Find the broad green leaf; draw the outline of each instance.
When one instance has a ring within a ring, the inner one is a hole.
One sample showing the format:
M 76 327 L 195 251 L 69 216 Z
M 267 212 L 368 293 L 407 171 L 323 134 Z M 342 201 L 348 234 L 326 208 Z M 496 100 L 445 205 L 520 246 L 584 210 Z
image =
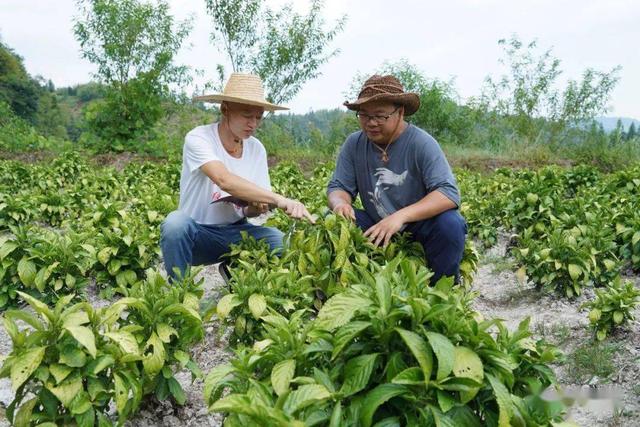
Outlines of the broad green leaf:
M 514 406 L 509 392 L 505 385 L 497 378 L 492 375 L 487 373 L 486 376 L 494 392 L 499 409 L 499 414 L 498 427 L 511 427 L 510 421 L 513 414 Z
M 258 352 L 258 353 L 263 351 L 270 346 L 273 342 L 273 340 L 267 338 L 267 339 L 262 340 L 254 342 L 253 347 L 252 347 L 254 351 Z
M 230 374 L 236 370 L 232 365 L 228 364 L 223 365 L 219 365 L 213 368 L 208 374 L 205 380 L 204 385 L 204 389 L 203 393 L 205 400 L 209 400 L 213 392 L 221 381 Z
M 607 271 L 611 271 L 615 268 L 616 264 L 613 260 L 607 259 L 606 258 L 603 262 Z
M 450 394 L 446 392 L 441 390 L 437 390 L 437 394 L 438 404 L 440 408 L 444 413 L 448 412 L 451 408 L 455 406 L 457 402 Z
M 332 395 L 324 386 L 317 384 L 309 384 L 307 385 L 303 385 L 290 393 L 284 403 L 283 409 L 286 414 L 294 414 L 298 411 L 318 401 L 326 400 Z
M 456 346 L 454 352 L 455 357 L 454 359 L 453 372 L 456 377 L 465 378 L 470 378 L 480 383 L 482 383 L 484 376 L 484 370 L 482 361 L 475 351 L 463 346 Z
M 640 240 L 640 231 L 637 231 L 633 234 L 632 239 L 632 245 L 636 245 Z
M 596 336 L 599 342 L 605 339 L 607 334 L 607 331 L 604 329 L 600 329 L 596 332 Z
M 391 382 L 395 384 L 412 385 L 422 385 L 425 383 L 424 374 L 420 367 L 411 367 L 404 370 L 399 373 L 393 378 Z
M 569 274 L 570 276 L 574 281 L 577 280 L 582 273 L 582 268 L 579 266 L 575 264 L 569 264 L 568 267 Z
M 222 319 L 226 318 L 229 314 L 233 308 L 242 304 L 242 301 L 238 295 L 234 294 L 229 294 L 221 298 L 217 305 L 216 310 L 218 316 Z
M 102 355 L 98 357 L 95 361 L 91 363 L 91 372 L 96 375 L 106 368 L 114 364 L 115 360 L 113 356 L 106 354 L 108 355 Z
M 10 241 L 8 242 L 5 241 L 0 244 L 0 261 L 3 260 L 12 252 L 18 247 L 18 244 Z
M 433 351 L 435 353 L 438 365 L 437 372 L 437 380 L 439 381 L 447 377 L 453 369 L 455 357 L 455 350 L 453 345 L 448 338 L 441 334 L 433 332 L 426 332 L 426 336 Z
M 36 347 L 17 357 L 14 361 L 11 367 L 11 378 L 13 391 L 16 391 L 31 375 L 40 365 L 45 353 L 46 347 Z
M 329 427 L 341 427 L 342 425 L 342 406 L 340 401 L 337 401 L 337 402 L 334 406 L 330 420 L 329 425 Z
M 31 426 L 31 418 L 33 411 L 33 409 L 38 402 L 38 398 L 34 397 L 21 405 L 13 421 L 13 425 L 16 427 L 27 427 Z
M 456 378 L 469 378 L 480 384 L 482 384 L 484 376 L 484 369 L 481 358 L 472 350 L 466 347 L 460 346 L 456 346 L 454 352 L 455 356 L 453 369 L 453 373 Z M 466 403 L 475 397 L 481 387 L 477 387 L 466 387 L 460 390 L 460 398 L 461 402 Z
M 81 344 L 86 348 L 90 355 L 94 358 L 96 357 L 96 353 L 97 351 L 95 343 L 95 337 L 91 329 L 84 326 L 67 326 L 65 329 L 70 332 L 73 337 Z
M 83 325 L 89 322 L 89 316 L 85 311 L 79 310 L 67 314 L 63 314 L 62 318 L 63 324 L 64 329 L 69 326 L 78 326 Z
M 112 340 L 117 343 L 125 354 L 140 355 L 140 350 L 137 341 L 133 335 L 129 332 L 123 331 L 118 331 L 114 332 L 108 332 L 103 334 Z
M 27 302 L 35 311 L 47 319 L 48 322 L 53 322 L 55 317 L 51 309 L 45 304 L 33 297 L 23 292 L 17 291 L 21 298 Z
M 393 384 L 382 384 L 368 392 L 364 398 L 360 415 L 360 422 L 363 427 L 367 427 L 371 426 L 374 415 L 380 405 L 386 402 L 393 397 L 399 396 L 407 392 L 408 389 L 401 385 Z
M 424 374 L 425 385 L 429 383 L 433 367 L 433 356 L 426 342 L 416 333 L 399 328 L 395 329 L 400 335 L 405 343 L 407 345 L 418 362 Z
M 47 383 L 46 388 L 53 394 L 63 403 L 65 407 L 70 408 L 71 403 L 76 396 L 82 389 L 82 378 L 79 376 L 74 376 L 73 378 L 69 378 L 58 385 L 54 385 L 53 383 Z
M 97 257 L 98 260 L 103 266 L 107 264 L 110 258 L 112 251 L 110 247 L 106 247 L 104 248 L 98 252 Z
M 315 325 L 319 328 L 331 331 L 349 322 L 356 312 L 361 308 L 370 306 L 371 302 L 368 298 L 367 298 L 348 291 L 338 294 L 329 299 L 324 305 L 320 311 L 315 321 Z
M 613 319 L 615 324 L 620 324 L 623 320 L 624 316 L 623 312 L 616 310 L 613 314 Z
M 375 286 L 377 300 L 380 306 L 381 313 L 386 316 L 390 310 L 391 302 L 391 288 L 385 276 L 379 275 L 381 276 L 376 277 L 376 288 Z
M 92 409 L 92 404 L 90 400 L 90 397 L 86 391 L 80 391 L 72 400 L 70 410 L 71 408 L 71 413 L 75 415 L 79 415 L 83 414 Z M 80 425 L 77 427 L 81 427 Z M 90 425 L 93 426 L 93 424 Z
M 73 369 L 67 365 L 57 364 L 51 364 L 49 367 L 49 371 L 53 376 L 57 384 L 61 382 L 71 373 Z
M 340 391 L 343 397 L 348 397 L 364 389 L 367 385 L 379 354 L 375 354 L 367 354 L 350 359 L 345 366 L 344 373 L 345 378 Z
M 65 346 L 65 347 L 60 354 L 59 362 L 68 366 L 80 368 L 85 366 L 86 362 L 86 353 L 79 348 L 77 348 L 74 346 Z
M 4 317 L 12 319 L 17 319 L 21 320 L 29 325 L 35 329 L 40 331 L 44 329 L 44 327 L 40 320 L 34 315 L 24 310 L 7 310 Z
M 17 266 L 17 270 L 19 278 L 25 286 L 30 287 L 34 284 L 35 278 L 37 271 L 35 263 L 24 256 L 19 262 Z
M 179 382 L 174 378 L 176 377 L 172 377 L 167 380 L 168 384 L 169 391 L 179 405 L 183 405 L 186 401 L 186 395 L 182 387 Z
M 345 347 L 349 344 L 353 342 L 354 338 L 358 335 L 364 330 L 372 324 L 370 322 L 360 321 L 354 321 L 348 323 L 340 328 L 335 334 L 333 351 L 332 352 L 332 360 L 336 358 Z
M 178 332 L 171 326 L 165 323 L 158 323 L 156 327 L 156 331 L 158 336 L 163 342 L 168 344 L 171 340 L 171 336 L 179 337 Z
M 294 376 L 296 363 L 295 360 L 289 359 L 280 362 L 273 367 L 271 374 L 271 383 L 274 390 L 277 395 L 281 396 L 289 390 L 289 385 L 291 380 Z
M 238 394 L 231 394 L 220 399 L 208 407 L 210 412 L 228 412 L 247 413 L 251 413 L 251 407 L 252 403 L 247 396 Z
M 267 308 L 267 304 L 264 296 L 260 294 L 252 294 L 248 300 L 248 307 L 252 314 L 255 319 L 259 319 Z
M 156 374 L 161 370 L 165 362 L 165 349 L 163 343 L 155 333 L 153 332 L 147 341 L 144 351 L 146 355 L 143 359 L 144 372 L 153 377 Z M 151 353 L 147 354 L 149 347 L 153 349 Z
M 116 407 L 118 414 L 123 415 L 125 412 L 126 406 L 129 399 L 129 389 L 125 380 L 121 376 L 114 372 L 115 397 Z

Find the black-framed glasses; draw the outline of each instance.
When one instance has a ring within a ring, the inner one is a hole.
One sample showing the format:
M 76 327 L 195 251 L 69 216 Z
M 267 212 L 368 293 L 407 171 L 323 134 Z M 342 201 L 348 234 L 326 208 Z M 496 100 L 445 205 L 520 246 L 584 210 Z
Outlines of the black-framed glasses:
M 356 112 L 356 117 L 363 123 L 367 123 L 371 120 L 378 124 L 384 123 L 394 114 L 399 110 L 400 106 L 398 106 L 390 113 L 386 115 L 371 115 L 363 113 L 359 111 Z

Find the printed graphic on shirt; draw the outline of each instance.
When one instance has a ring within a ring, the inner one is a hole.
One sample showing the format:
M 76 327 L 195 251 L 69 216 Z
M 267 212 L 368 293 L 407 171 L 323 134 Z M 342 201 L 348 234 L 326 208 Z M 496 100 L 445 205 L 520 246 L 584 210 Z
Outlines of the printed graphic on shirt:
M 369 192 L 370 200 L 374 206 L 378 214 L 381 218 L 385 218 L 391 214 L 393 209 L 389 202 L 386 203 L 389 208 L 385 207 L 385 191 L 392 187 L 399 187 L 404 183 L 409 172 L 406 170 L 401 174 L 397 174 L 386 168 L 381 167 L 376 169 L 374 176 L 378 177 L 374 188 L 374 192 Z

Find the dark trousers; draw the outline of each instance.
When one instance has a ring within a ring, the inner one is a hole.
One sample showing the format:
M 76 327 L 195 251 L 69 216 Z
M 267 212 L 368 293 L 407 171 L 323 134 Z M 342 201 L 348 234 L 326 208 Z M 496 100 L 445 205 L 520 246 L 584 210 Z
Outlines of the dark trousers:
M 467 230 L 466 223 L 457 209 L 451 209 L 429 219 L 408 224 L 404 231 L 411 233 L 412 238 L 423 246 L 426 256 L 427 265 L 435 273 L 431 280 L 432 285 L 443 276 L 454 276 L 457 284 L 459 280 L 459 267 L 463 255 Z M 364 232 L 376 223 L 364 210 L 355 209 L 356 223 Z

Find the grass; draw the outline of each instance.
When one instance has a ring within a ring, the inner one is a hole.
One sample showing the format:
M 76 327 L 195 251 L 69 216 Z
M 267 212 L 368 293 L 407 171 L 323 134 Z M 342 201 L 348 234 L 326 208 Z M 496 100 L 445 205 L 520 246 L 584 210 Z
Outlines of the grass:
M 618 343 L 590 341 L 576 348 L 567 358 L 567 373 L 571 380 L 576 383 L 585 383 L 596 377 L 602 380 L 606 380 L 615 372 L 616 368 L 614 361 L 615 355 L 621 350 L 622 346 Z
M 492 256 L 487 256 L 483 258 L 483 263 L 488 264 L 492 264 L 493 268 L 492 273 L 501 273 L 507 271 L 512 271 L 515 269 L 515 265 L 514 261 L 508 258 L 502 256 L 496 255 L 490 255 Z
M 534 330 L 535 334 L 543 338 L 548 342 L 556 346 L 561 346 L 569 341 L 571 334 L 571 329 L 566 325 L 557 323 L 551 324 L 539 323 L 535 323 Z

